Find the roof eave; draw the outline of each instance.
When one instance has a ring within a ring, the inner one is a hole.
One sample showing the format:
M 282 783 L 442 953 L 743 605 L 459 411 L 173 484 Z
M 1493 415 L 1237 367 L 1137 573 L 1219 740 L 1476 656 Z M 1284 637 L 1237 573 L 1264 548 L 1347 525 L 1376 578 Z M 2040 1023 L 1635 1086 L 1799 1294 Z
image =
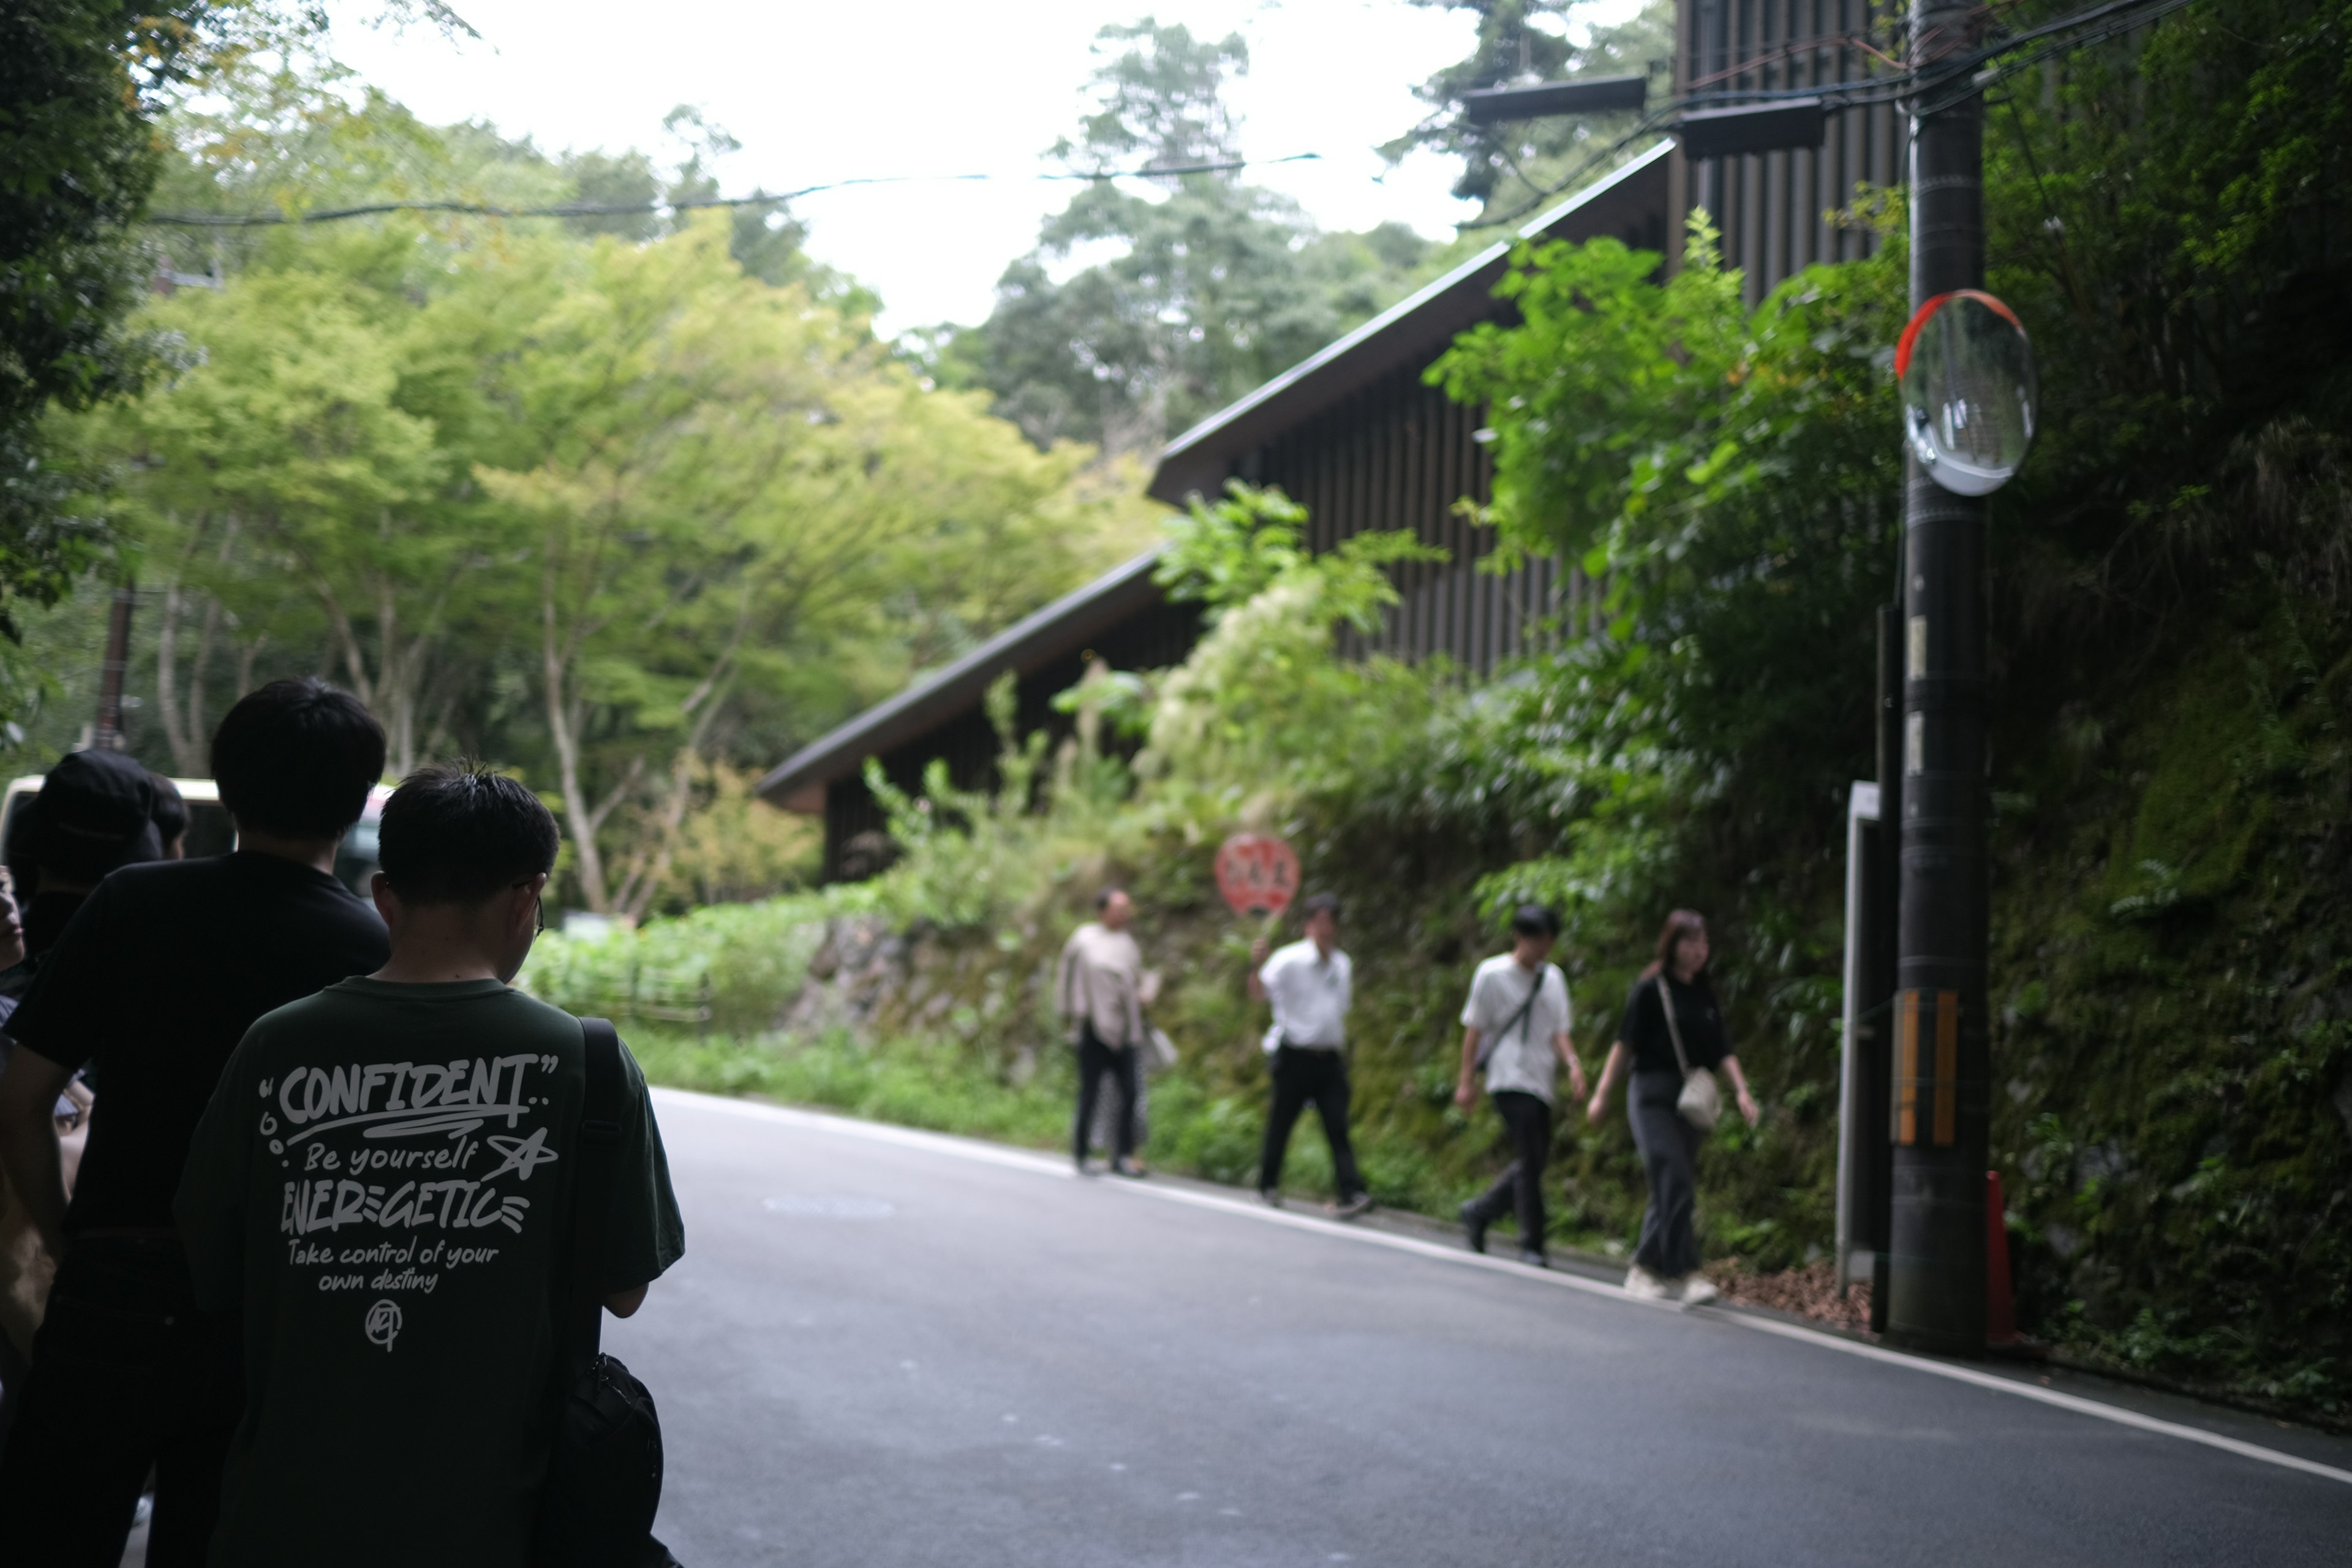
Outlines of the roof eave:
M 1159 598 L 1161 592 L 1151 573 L 1160 553 L 1155 548 L 1038 610 L 942 669 L 877 704 L 793 754 L 759 781 L 755 791 L 778 805 L 856 771 L 867 757 L 881 754 L 932 728 L 946 710 L 960 711 L 980 699 L 991 683 L 1008 671 L 1019 676 L 1045 665 Z
M 1260 426 L 1276 420 L 1286 424 L 1310 416 L 1348 391 L 1423 353 L 1431 353 L 1489 313 L 1493 285 L 1502 277 L 1515 245 L 1564 226 L 1656 170 L 1661 180 L 1674 144 L 1664 142 L 1522 226 L 1513 237 L 1496 244 L 1172 439 L 1163 450 L 1148 493 L 1170 505 L 1183 506 L 1191 496 L 1214 494 L 1236 452 L 1255 445 Z M 1304 402 L 1304 409 L 1281 406 Z

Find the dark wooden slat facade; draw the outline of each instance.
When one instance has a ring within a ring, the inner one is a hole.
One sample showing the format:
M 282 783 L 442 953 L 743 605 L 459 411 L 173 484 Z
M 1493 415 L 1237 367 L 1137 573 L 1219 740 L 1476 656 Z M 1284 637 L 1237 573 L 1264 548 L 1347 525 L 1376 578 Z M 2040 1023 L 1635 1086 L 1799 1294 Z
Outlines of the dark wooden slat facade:
M 1391 571 L 1403 601 L 1390 611 L 1381 630 L 1369 636 L 1344 628 L 1341 646 L 1354 658 L 1377 653 L 1412 661 L 1441 654 L 1477 675 L 1538 647 L 1549 619 L 1593 597 L 1580 570 L 1549 559 L 1532 560 L 1506 575 L 1479 569 L 1495 546 L 1494 531 L 1475 526 L 1464 512 L 1463 501 L 1482 507 L 1492 500 L 1493 465 L 1480 434 L 1480 411 L 1454 404 L 1410 369 L 1391 374 L 1244 456 L 1234 465 L 1236 476 L 1253 484 L 1278 487 L 1309 512 L 1309 544 L 1321 552 L 1360 532 L 1406 531 L 1448 552 L 1446 562 L 1402 563 Z
M 1704 206 L 1721 232 L 1727 264 L 1742 268 L 1751 302 L 1811 264 L 1857 259 L 1870 252 L 1874 238 L 1867 230 L 1832 226 L 1826 215 L 1853 205 L 1858 185 L 1892 186 L 1906 178 L 1907 126 L 1892 103 L 1849 108 L 1829 117 L 1824 147 L 1692 162 L 1675 159 L 1677 211 Z M 1677 88 L 1686 93 L 1795 91 L 1868 79 L 1887 70 L 1877 53 L 1900 49 L 1893 23 L 1902 9 L 1889 0 L 1684 0 L 1678 19 Z

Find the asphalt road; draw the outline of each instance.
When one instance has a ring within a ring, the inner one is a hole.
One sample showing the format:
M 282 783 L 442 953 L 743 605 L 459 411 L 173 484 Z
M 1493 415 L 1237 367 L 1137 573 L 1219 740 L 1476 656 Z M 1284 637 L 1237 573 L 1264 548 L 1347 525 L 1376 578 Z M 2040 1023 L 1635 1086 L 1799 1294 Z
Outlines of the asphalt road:
M 1738 1564 L 2338 1564 L 2352 1562 L 2352 1443 L 2093 1382 L 1916 1362 L 1740 1314 L 1637 1304 L 1584 1279 L 1535 1273 L 1412 1237 L 1265 1210 L 1191 1184 L 1077 1179 L 1045 1157 L 812 1114 L 656 1090 L 690 1249 L 634 1321 L 608 1325 L 606 1344 L 650 1384 L 662 1408 L 670 1468 L 659 1530 L 688 1568 L 741 1565 L 1155 1566 Z
M 688 1564 L 1201 1565 L 1669 1563 L 2344 1564 L 2352 1555 L 2352 1485 L 1755 1326 L 1725 1312 L 1670 1310 L 1430 1246 L 1283 1217 L 1194 1189 L 1074 1177 L 1051 1159 L 810 1115 L 664 1092 L 658 1108 L 688 1229 L 688 1253 L 633 1321 L 608 1326 L 607 1344 L 650 1384 L 663 1411 L 670 1468 L 659 1531 Z M 2352 1446 L 2184 1404 L 2154 1413 L 2352 1471 Z

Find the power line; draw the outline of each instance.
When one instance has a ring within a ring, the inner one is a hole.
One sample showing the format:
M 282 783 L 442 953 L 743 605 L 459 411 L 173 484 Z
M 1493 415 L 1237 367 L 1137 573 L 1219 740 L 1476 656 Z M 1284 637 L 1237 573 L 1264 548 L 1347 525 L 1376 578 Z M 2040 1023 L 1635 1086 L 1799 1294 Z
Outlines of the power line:
M 1619 153 L 1643 137 L 1671 132 L 1676 121 L 1689 110 L 1816 98 L 1836 110 L 1908 100 L 1915 114 L 1932 114 L 2056 55 L 2106 41 L 2186 7 L 2196 0 L 2107 0 L 2022 32 L 2006 35 L 1974 49 L 1943 58 L 1922 67 L 1880 77 L 1784 89 L 1728 89 L 1685 95 L 1644 114 L 1632 129 L 1508 212 L 1477 225 L 1486 228 L 1515 223 L 1573 187 Z
M 1646 113 L 1632 129 L 1513 209 L 1476 226 L 1487 228 L 1515 222 L 1571 188 L 1633 142 L 1671 131 L 1677 118 L 1693 110 L 1816 97 L 1838 110 L 1911 100 L 1916 112 L 1931 113 L 2061 52 L 2102 42 L 2183 8 L 2195 0 L 2108 0 L 2037 26 L 1916 68 L 1885 76 L 1785 89 L 1737 89 L 1686 94 Z M 397 200 L 291 214 L 215 215 L 172 213 L 144 215 L 142 221 L 152 225 L 201 228 L 303 226 L 402 212 L 425 212 L 501 218 L 607 216 L 781 205 L 814 194 L 866 186 L 1022 180 L 1098 182 L 1227 172 L 1321 159 L 1319 153 L 1305 153 L 1265 160 L 1237 160 L 1125 170 L 1006 175 L 984 174 L 859 177 L 745 196 L 659 199 L 638 203 L 570 203 L 519 207 L 451 200 Z M 1749 60 L 1732 69 L 1754 68 Z
M 814 194 L 856 187 L 925 183 L 981 183 L 1011 180 L 1105 182 L 1124 178 L 1155 178 L 1222 172 L 1320 160 L 1321 154 L 1310 152 L 1273 158 L 1077 173 L 1041 173 L 1030 175 L 970 174 L 871 176 L 822 183 L 777 193 L 760 192 L 747 196 L 657 199 L 640 203 L 572 203 L 518 207 L 451 200 L 396 200 L 291 214 L 217 215 L 171 213 L 143 215 L 144 223 L 179 226 L 225 228 L 319 224 L 400 212 L 429 212 L 503 218 L 625 216 L 705 209 L 732 209 L 782 205 Z

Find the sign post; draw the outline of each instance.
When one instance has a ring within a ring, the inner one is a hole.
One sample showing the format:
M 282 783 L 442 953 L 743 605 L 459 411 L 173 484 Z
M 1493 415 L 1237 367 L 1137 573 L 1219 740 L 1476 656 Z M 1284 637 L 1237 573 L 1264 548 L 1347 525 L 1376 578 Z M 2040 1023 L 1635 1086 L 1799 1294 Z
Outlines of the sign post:
M 1296 855 L 1286 842 L 1276 837 L 1244 833 L 1228 837 L 1218 849 L 1214 869 L 1220 893 L 1237 915 L 1270 919 L 1278 917 L 1295 898 L 1299 883 L 1299 865 Z

